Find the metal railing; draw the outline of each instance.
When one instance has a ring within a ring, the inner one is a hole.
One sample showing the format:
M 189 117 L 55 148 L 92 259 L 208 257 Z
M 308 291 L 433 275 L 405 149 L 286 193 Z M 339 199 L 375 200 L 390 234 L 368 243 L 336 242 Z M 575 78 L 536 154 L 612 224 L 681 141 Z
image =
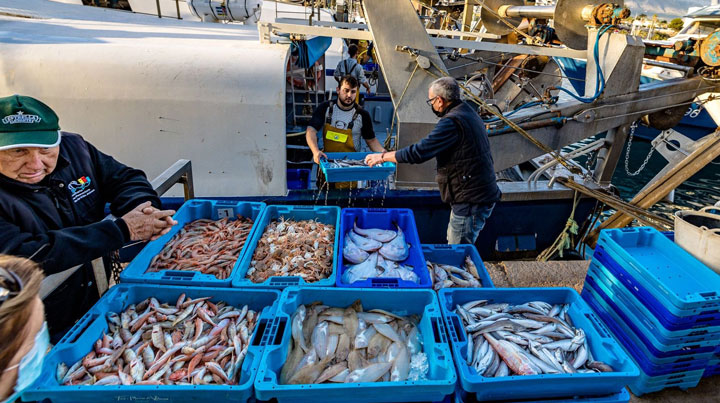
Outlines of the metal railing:
M 182 184 L 184 188 L 184 198 L 187 200 L 194 198 L 194 189 L 191 160 L 180 159 L 150 182 L 154 190 L 161 196 L 176 184 Z M 41 285 L 40 296 L 42 300 L 48 296 L 83 265 L 78 265 L 64 271 L 47 276 L 43 281 Z M 103 295 L 107 290 L 109 285 L 102 256 L 91 262 L 99 295 Z M 104 219 L 114 219 L 114 216 L 109 215 Z

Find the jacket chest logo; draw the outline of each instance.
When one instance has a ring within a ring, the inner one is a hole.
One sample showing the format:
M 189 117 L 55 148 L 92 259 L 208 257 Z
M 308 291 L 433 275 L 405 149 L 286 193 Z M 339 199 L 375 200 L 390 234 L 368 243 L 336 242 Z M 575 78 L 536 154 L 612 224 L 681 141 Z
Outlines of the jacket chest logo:
M 92 179 L 88 176 L 83 176 L 75 180 L 71 181 L 68 185 L 68 189 L 70 190 L 72 199 L 75 203 L 93 193 L 94 193 L 95 189 L 91 187 Z

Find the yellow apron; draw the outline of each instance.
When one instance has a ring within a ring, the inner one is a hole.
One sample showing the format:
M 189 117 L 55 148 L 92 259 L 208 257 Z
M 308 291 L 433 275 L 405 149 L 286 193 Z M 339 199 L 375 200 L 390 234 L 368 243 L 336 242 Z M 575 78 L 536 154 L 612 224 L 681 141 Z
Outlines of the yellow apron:
M 358 113 L 356 108 L 347 129 L 342 129 L 332 126 L 332 113 L 335 105 L 331 105 L 323 130 L 324 142 L 323 152 L 356 152 L 352 131 L 353 126 Z M 357 187 L 357 182 L 337 182 L 329 184 L 336 189 L 352 189 Z M 319 169 L 318 182 L 317 187 L 320 188 L 325 181 L 324 175 Z

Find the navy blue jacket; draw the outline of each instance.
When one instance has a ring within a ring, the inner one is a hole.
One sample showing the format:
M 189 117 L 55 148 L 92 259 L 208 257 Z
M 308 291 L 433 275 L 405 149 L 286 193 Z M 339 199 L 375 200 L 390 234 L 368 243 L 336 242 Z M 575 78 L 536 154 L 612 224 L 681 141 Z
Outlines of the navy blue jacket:
M 160 207 L 160 200 L 142 171 L 128 167 L 96 149 L 79 135 L 63 132 L 57 165 L 54 171 L 39 183 L 34 185 L 22 183 L 0 175 L 0 252 L 17 256 L 30 257 L 38 251 L 33 260 L 41 264 L 46 275 L 56 273 L 80 264 L 86 264 L 45 299 L 47 320 L 52 334 L 65 330 L 86 311 L 98 298 L 91 267 L 88 263 L 94 259 L 106 256 L 129 241 L 125 222 L 108 220 L 103 221 L 105 204 L 110 202 L 110 210 L 116 217 L 120 217 L 145 201 L 150 201 L 155 207 Z
M 472 107 L 462 101 L 450 106 L 443 117 L 429 134 L 419 142 L 397 151 L 396 160 L 401 163 L 421 163 L 436 157 L 438 174 L 436 178 L 439 185 L 442 200 L 452 205 L 457 215 L 456 206 L 490 205 L 500 200 L 501 193 L 497 185 L 489 142 L 481 119 Z

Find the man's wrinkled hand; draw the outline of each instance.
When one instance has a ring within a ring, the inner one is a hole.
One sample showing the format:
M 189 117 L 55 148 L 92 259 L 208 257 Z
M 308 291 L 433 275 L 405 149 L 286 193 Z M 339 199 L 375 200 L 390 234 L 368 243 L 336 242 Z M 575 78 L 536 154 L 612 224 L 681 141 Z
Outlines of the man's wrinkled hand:
M 365 158 L 365 164 L 372 167 L 376 165 L 381 164 L 384 162 L 381 153 L 375 153 L 373 154 L 368 154 Z
M 170 217 L 176 212 L 173 210 L 159 210 L 153 207 L 149 201 L 139 205 L 122 217 L 128 228 L 130 235 L 131 241 L 151 240 L 163 235 L 168 232 L 172 226 L 178 223 Z

